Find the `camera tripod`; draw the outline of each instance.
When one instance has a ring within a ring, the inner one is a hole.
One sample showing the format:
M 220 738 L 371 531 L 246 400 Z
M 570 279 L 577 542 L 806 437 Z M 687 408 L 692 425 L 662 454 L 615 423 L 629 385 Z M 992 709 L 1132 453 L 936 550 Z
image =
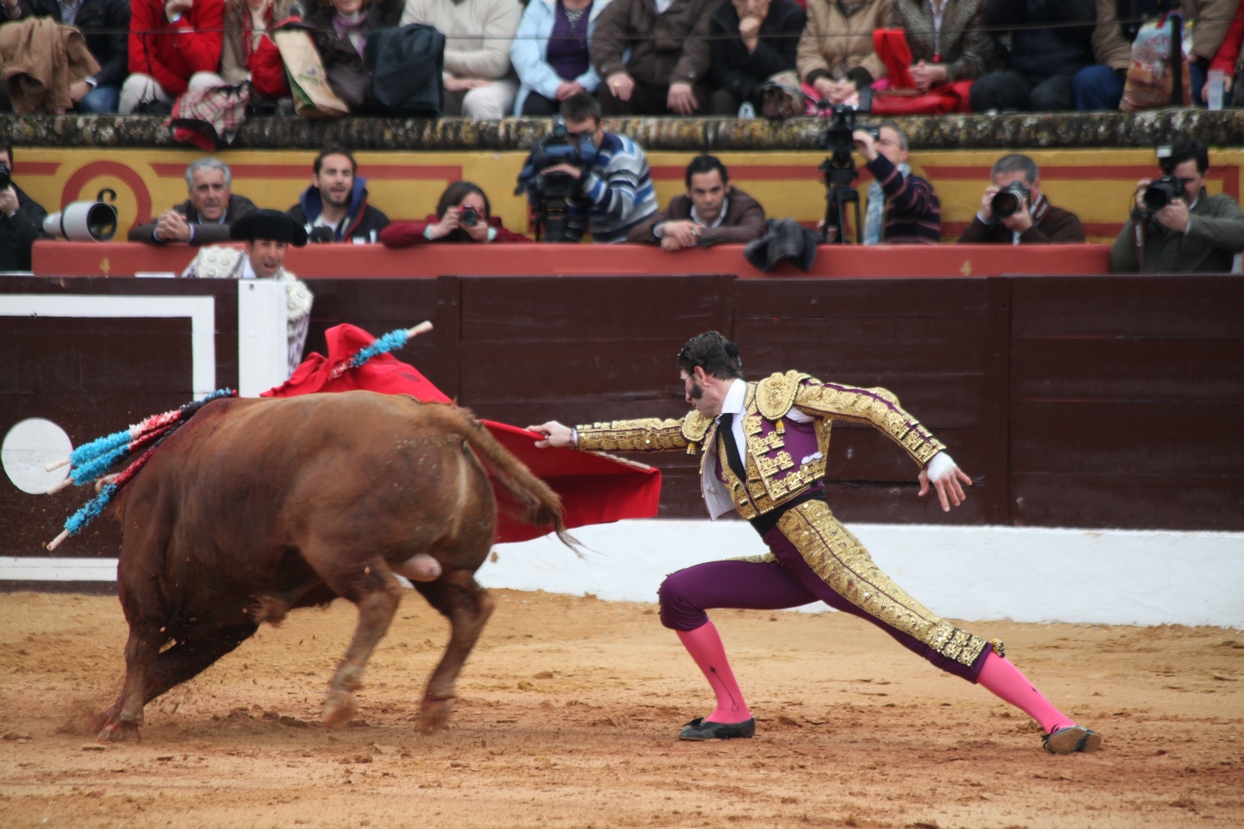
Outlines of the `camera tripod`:
M 847 244 L 847 228 L 845 208 L 847 204 L 853 204 L 857 238 L 862 233 L 858 191 L 853 185 L 857 177 L 855 164 L 850 152 L 835 152 L 819 166 L 826 189 L 827 206 L 823 228 L 823 239 L 838 244 Z M 836 229 L 836 237 L 830 240 L 830 228 Z

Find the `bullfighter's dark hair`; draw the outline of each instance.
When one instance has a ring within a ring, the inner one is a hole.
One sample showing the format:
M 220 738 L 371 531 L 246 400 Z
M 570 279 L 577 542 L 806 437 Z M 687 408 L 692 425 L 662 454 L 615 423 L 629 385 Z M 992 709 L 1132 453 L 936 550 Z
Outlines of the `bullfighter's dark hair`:
M 597 99 L 585 92 L 580 92 L 562 101 L 558 112 L 564 120 L 578 122 L 590 119 L 599 124 L 603 116 L 601 105 Z
M 1165 175 L 1172 175 L 1175 167 L 1189 160 L 1195 159 L 1197 172 L 1204 176 L 1209 167 L 1209 158 L 1207 146 L 1196 139 L 1184 137 L 1174 142 L 1170 149 L 1170 155 L 1160 160 L 1160 168 Z
M 719 171 L 723 185 L 729 182 L 728 171 L 723 163 L 715 155 L 703 154 L 694 158 L 687 166 L 685 174 L 686 189 L 690 190 L 692 176 L 698 174 L 706 174 L 715 170 Z
M 349 150 L 335 146 L 327 146 L 316 157 L 313 164 L 313 173 L 318 176 L 321 170 L 323 159 L 330 155 L 343 155 L 348 159 L 351 165 L 352 174 L 357 171 L 357 163 L 353 155 Z
M 719 379 L 742 379 L 742 365 L 738 346 L 714 330 L 696 336 L 687 342 L 678 353 L 677 361 L 678 367 L 688 375 L 693 375 L 695 367 L 700 367 L 707 373 Z
M 449 185 L 443 193 L 438 202 L 435 211 L 438 219 L 442 219 L 449 208 L 459 205 L 469 195 L 473 193 L 480 195 L 484 202 L 484 218 L 487 219 L 491 217 L 490 203 L 488 197 L 480 187 L 472 182 L 461 180 Z

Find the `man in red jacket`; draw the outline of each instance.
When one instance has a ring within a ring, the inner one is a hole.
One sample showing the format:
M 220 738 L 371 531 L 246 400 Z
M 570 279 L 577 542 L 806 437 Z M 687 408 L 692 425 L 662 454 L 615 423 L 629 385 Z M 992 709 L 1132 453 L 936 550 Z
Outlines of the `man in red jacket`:
M 129 76 L 122 87 L 119 112 L 124 115 L 156 102 L 169 106 L 184 93 L 226 84 L 218 73 L 221 58 L 224 0 L 132 0 L 129 42 Z

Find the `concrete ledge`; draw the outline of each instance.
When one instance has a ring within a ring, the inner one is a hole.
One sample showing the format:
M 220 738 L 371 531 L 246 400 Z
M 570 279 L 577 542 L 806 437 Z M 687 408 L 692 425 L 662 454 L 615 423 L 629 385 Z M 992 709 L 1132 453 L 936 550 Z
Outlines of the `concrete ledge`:
M 913 148 L 928 150 L 1042 148 L 1150 148 L 1189 133 L 1212 147 L 1238 145 L 1244 130 L 1244 110 L 1210 111 L 1185 107 L 1136 112 L 921 116 L 896 119 L 910 135 Z M 548 130 L 548 119 L 518 118 L 486 121 L 449 117 L 438 119 L 351 118 L 317 122 L 294 117 L 249 118 L 228 149 L 316 150 L 333 143 L 357 150 L 448 151 L 472 150 L 523 151 Z M 816 150 L 823 119 L 800 117 L 781 122 L 707 118 L 631 118 L 610 120 L 610 129 L 632 136 L 647 150 L 691 151 L 764 150 Z M 173 130 L 158 116 L 95 116 L 69 114 L 61 116 L 0 116 L 0 134 L 16 146 L 106 148 L 189 148 L 173 141 Z

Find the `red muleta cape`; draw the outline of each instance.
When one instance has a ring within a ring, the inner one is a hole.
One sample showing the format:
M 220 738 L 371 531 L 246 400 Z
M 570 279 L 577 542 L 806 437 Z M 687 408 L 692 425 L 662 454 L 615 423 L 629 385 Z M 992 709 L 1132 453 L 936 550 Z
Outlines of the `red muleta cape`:
M 541 436 L 522 428 L 488 420 L 481 420 L 492 436 L 552 487 L 562 500 L 567 528 L 617 521 L 626 518 L 652 517 L 657 514 L 661 482 L 660 470 L 592 453 L 566 449 L 538 449 L 533 445 Z M 331 378 L 332 368 L 374 342 L 375 336 L 353 325 L 343 324 L 325 331 L 329 356 L 313 353 L 302 362 L 286 383 L 263 393 L 263 397 L 289 397 L 312 393 L 349 391 L 361 389 L 392 394 L 407 394 L 423 402 L 453 402 L 413 367 L 387 353 L 376 356 L 363 365 Z M 516 542 L 538 537 L 546 533 L 509 515 L 503 505 L 511 502 L 503 487 L 493 484 L 500 505 L 495 542 Z

